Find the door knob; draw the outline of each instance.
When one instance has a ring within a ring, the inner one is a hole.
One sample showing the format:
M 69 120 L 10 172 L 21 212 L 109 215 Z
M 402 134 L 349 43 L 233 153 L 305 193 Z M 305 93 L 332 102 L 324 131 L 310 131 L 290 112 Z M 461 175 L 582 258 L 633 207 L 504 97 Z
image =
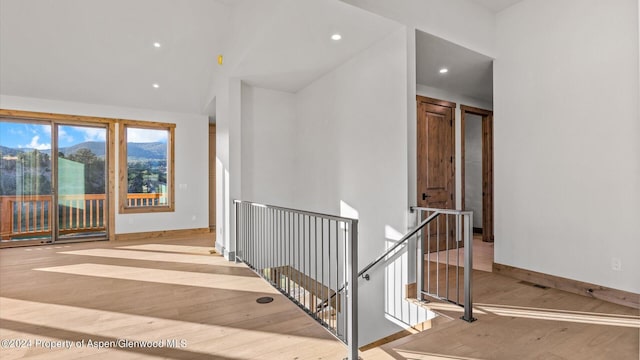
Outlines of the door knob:
M 422 200 L 426 200 L 428 198 L 432 196 L 425 194 L 427 193 L 422 193 Z

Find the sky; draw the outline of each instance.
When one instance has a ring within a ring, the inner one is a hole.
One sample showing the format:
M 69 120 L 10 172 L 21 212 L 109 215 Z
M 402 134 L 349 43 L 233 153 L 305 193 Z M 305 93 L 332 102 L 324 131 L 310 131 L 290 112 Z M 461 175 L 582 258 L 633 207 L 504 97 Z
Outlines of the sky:
M 51 126 L 49 125 L 7 122 L 2 121 L 0 124 L 0 145 L 11 148 L 20 149 L 30 149 L 47 150 L 51 149 Z M 57 147 L 62 148 L 67 147 L 87 141 L 105 141 L 106 135 L 106 129 L 102 128 L 69 126 L 65 125 L 59 125 L 58 130 L 59 143 Z M 140 143 L 159 142 L 167 142 L 167 132 L 158 130 L 136 129 L 128 128 L 127 137 L 128 142 Z

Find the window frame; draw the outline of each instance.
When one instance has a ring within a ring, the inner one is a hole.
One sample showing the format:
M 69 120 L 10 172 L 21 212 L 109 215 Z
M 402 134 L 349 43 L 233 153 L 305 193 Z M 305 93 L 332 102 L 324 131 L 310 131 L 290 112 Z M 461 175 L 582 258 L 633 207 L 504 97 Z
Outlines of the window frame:
M 118 169 L 119 173 L 119 187 L 118 191 L 119 199 L 119 214 L 144 213 L 167 212 L 175 212 L 175 129 L 176 125 L 172 123 L 167 123 L 125 120 L 118 121 L 119 133 L 119 145 L 118 149 L 119 153 Z M 168 157 L 167 166 L 167 176 L 168 204 L 155 206 L 137 206 L 133 207 L 127 205 L 128 185 L 127 136 L 127 128 L 158 130 L 168 131 L 167 148 Z

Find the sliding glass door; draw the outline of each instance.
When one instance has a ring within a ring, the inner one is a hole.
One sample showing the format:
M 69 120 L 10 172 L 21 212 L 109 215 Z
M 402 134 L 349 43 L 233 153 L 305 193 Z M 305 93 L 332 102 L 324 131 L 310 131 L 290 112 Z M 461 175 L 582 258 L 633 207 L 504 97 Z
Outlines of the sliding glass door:
M 50 121 L 4 118 L 0 119 L 0 245 L 4 247 L 93 239 L 108 239 L 108 154 L 107 145 L 108 130 L 106 124 L 64 124 Z
M 52 127 L 50 123 L 34 122 L 20 122 L 1 119 L 0 124 L 0 240 L 3 245 L 10 242 L 21 245 L 34 244 L 51 241 L 53 228 L 52 195 L 52 182 L 51 141 Z
M 107 131 L 106 127 L 56 125 L 56 130 L 58 150 L 56 159 L 57 179 L 57 239 L 64 240 L 80 240 L 87 237 L 101 237 L 106 238 L 107 203 L 106 199 L 107 189 L 107 163 L 106 158 L 107 152 L 106 141 Z

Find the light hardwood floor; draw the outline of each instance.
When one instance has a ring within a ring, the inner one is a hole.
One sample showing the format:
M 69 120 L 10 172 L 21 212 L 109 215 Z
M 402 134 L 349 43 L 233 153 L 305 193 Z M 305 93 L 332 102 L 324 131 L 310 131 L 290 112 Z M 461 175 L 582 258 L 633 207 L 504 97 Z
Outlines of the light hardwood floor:
M 100 242 L 0 250 L 0 339 L 31 339 L 32 347 L 0 348 L 0 359 L 158 359 L 343 359 L 347 349 L 304 313 L 243 265 L 229 262 L 217 255 L 209 255 L 213 239 L 202 237 L 143 242 Z M 435 320 L 431 329 L 395 341 L 362 353 L 363 360 L 398 359 L 462 360 L 467 359 L 639 359 L 640 317 L 637 310 L 552 289 L 543 289 L 492 273 L 475 270 L 474 294 L 476 322 L 469 324 L 457 319 L 462 309 L 454 305 L 434 302 L 428 306 L 444 315 Z M 138 341 L 165 340 L 165 347 L 96 348 L 88 346 L 88 340 L 106 345 L 119 339 Z M 70 348 L 47 349 L 36 341 L 69 340 Z M 258 305 L 254 300 L 261 296 L 272 296 L 276 301 L 267 305 Z M 166 347 L 166 340 L 184 340 L 186 346 Z
M 494 243 L 484 242 L 482 240 L 482 235 L 475 234 L 473 237 L 473 269 L 492 272 L 492 269 L 494 257 Z M 453 250 L 436 252 L 425 255 L 425 260 L 430 260 L 435 261 L 436 257 L 440 256 L 441 259 L 445 257 L 448 253 L 453 260 L 455 256 L 459 256 L 459 263 L 464 265 L 464 249 L 461 248 L 457 250 Z
M 462 315 L 462 308 L 452 304 L 434 301 L 423 306 L 443 314 L 431 329 L 388 343 L 373 351 L 363 353 L 366 360 L 390 359 L 434 360 L 455 359 L 463 360 L 484 359 L 508 360 L 517 359 L 548 359 L 552 360 L 615 359 L 636 360 L 640 358 L 640 315 L 639 310 L 550 288 L 542 288 L 489 272 L 474 270 L 473 292 L 474 300 L 474 315 L 478 320 L 472 323 L 467 323 L 457 318 Z
M 101 242 L 6 249 L 0 250 L 0 338 L 30 340 L 32 344 L 20 343 L 21 348 L 0 348 L 0 356 L 3 360 L 23 358 L 36 359 L 148 359 L 159 358 L 182 359 L 342 359 L 346 353 L 346 347 L 296 306 L 243 265 L 226 261 L 221 256 L 208 254 L 213 244 L 212 239 L 203 237 L 143 242 Z M 162 348 L 138 347 L 89 347 L 89 339 L 96 345 L 110 346 L 119 339 L 134 341 L 165 341 Z M 68 340 L 70 348 L 45 348 L 46 341 Z M 256 298 L 269 295 L 275 299 L 271 304 L 256 304 Z M 166 342 L 174 340 L 178 346 L 168 347 Z
M 429 360 L 477 360 L 548 359 L 552 360 L 615 359 L 640 360 L 640 312 L 635 309 L 550 288 L 542 288 L 497 274 L 491 273 L 493 258 L 493 243 L 483 243 L 480 236 L 474 236 L 474 279 L 473 283 L 474 315 L 478 320 L 470 324 L 458 319 L 462 314 L 462 307 L 436 301 L 422 305 L 440 314 L 430 329 L 386 344 L 363 353 L 366 360 L 396 359 Z M 442 265 L 439 273 L 440 283 L 445 283 Z M 438 253 L 431 253 L 424 260 L 437 257 Z M 461 251 L 460 263 L 465 259 Z M 446 256 L 446 252 L 441 252 L 440 257 Z M 435 276 L 433 266 L 431 276 Z M 425 278 L 429 275 L 425 268 Z

